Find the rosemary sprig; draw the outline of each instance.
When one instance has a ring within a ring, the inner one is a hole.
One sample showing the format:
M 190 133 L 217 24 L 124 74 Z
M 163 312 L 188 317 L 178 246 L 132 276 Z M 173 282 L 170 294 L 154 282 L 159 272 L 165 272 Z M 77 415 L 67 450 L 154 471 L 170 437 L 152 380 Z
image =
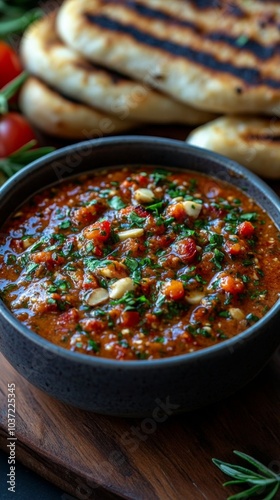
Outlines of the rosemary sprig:
M 11 177 L 25 166 L 39 158 L 53 151 L 56 148 L 50 147 L 44 147 L 33 149 L 36 145 L 37 141 L 33 140 L 26 144 L 18 150 L 13 153 L 9 157 L 0 159 L 0 172 L 5 175 L 3 181 Z M 0 184 L 2 183 L 2 179 L 0 179 Z
M 234 454 L 241 458 L 253 466 L 253 469 L 249 469 L 244 467 L 233 464 L 230 464 L 217 459 L 212 459 L 213 463 L 225 474 L 234 479 L 223 484 L 224 486 L 233 485 L 239 485 L 246 484 L 251 487 L 239 493 L 231 496 L 226 500 L 239 500 L 252 498 L 256 495 L 261 495 L 263 496 L 258 496 L 259 500 L 272 500 L 280 489 L 280 475 L 275 473 L 254 458 L 244 453 L 238 451 L 234 451 Z

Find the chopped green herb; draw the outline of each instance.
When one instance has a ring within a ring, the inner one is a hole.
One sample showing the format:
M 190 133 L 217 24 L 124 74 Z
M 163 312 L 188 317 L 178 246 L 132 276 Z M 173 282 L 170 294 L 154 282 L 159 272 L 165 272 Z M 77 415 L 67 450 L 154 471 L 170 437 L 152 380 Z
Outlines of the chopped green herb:
M 7 259 L 6 257 L 6 261 L 7 265 L 11 265 L 16 264 L 14 263 L 18 260 L 17 259 L 16 255 L 12 254 L 8 254 Z
M 162 169 L 158 169 L 154 171 L 150 176 L 152 180 L 156 186 L 162 181 L 165 181 L 168 176 L 171 175 L 170 172 L 167 171 Z
M 249 39 L 247 35 L 241 35 L 235 40 L 235 43 L 238 47 L 242 47 L 248 43 Z
M 39 264 L 33 263 L 31 263 L 28 267 L 26 271 L 26 274 L 29 275 L 35 272 L 36 270 L 37 268 L 38 270 Z
M 216 268 L 221 270 L 222 269 L 222 265 L 221 264 L 223 261 L 225 257 L 224 253 L 219 250 L 215 248 L 214 251 L 214 256 L 211 260 L 211 262 L 213 262 L 215 264 Z
M 156 213 L 157 214 L 159 214 L 159 210 L 160 212 L 164 207 L 165 203 L 163 201 L 161 202 L 160 202 L 147 206 L 146 209 Z
M 104 267 L 113 263 L 112 262 L 111 260 L 100 260 L 93 257 L 87 257 L 84 259 L 84 263 L 87 269 L 91 271 L 95 271 L 98 267 Z
M 197 190 L 198 184 L 196 179 L 192 179 L 190 180 L 189 191 L 190 193 L 194 193 Z
M 219 316 L 222 317 L 227 318 L 231 318 L 231 316 L 229 312 L 227 311 L 221 311 L 220 313 L 219 311 Z
M 129 344 L 127 340 L 125 339 L 123 339 L 118 342 L 121 347 L 125 348 L 129 348 Z
M 215 233 L 212 233 L 210 236 L 209 243 L 210 241 L 210 245 L 217 246 L 221 246 L 223 244 L 223 240 L 224 240 L 223 236 Z
M 131 278 L 133 279 L 136 284 L 139 284 L 142 276 L 141 270 L 139 262 L 135 259 L 128 257 L 127 257 L 124 262 L 124 263 L 127 267 L 129 270 L 131 274 Z
M 233 295 L 230 293 L 228 293 L 228 295 L 224 302 L 224 305 L 230 305 L 233 299 Z
M 211 336 L 210 332 L 206 329 L 202 327 L 197 327 L 190 325 L 187 328 L 188 332 L 192 334 L 190 335 L 196 336 L 200 335 L 206 338 L 211 338 Z
M 260 318 L 259 317 L 252 313 L 248 314 L 247 314 L 246 318 L 248 322 L 249 321 L 251 323 L 257 323 L 255 322 L 259 321 Z
M 258 217 L 257 213 L 253 212 L 254 213 L 244 213 L 240 215 L 240 219 L 248 221 L 256 221 Z
M 164 344 L 165 340 L 164 337 L 157 337 L 152 341 L 156 343 L 160 343 Z
M 196 273 L 195 278 L 198 283 L 205 284 L 208 282 L 204 280 L 201 275 L 197 274 Z
M 125 305 L 125 307 L 124 311 L 129 311 L 136 310 L 140 307 L 144 306 L 145 305 L 150 305 L 150 303 L 148 299 L 143 295 L 139 297 L 135 298 L 135 294 L 132 290 L 131 292 L 126 292 L 124 296 L 121 298 L 116 300 L 112 300 L 111 303 L 113 305 L 117 305 L 121 304 Z
M 71 222 L 70 220 L 66 220 L 64 221 L 59 225 L 59 229 L 67 229 L 71 227 Z
M 261 296 L 266 296 L 268 292 L 266 291 L 268 290 L 255 290 L 250 296 L 251 299 L 257 299 Z
M 126 207 L 126 205 L 119 196 L 115 196 L 110 200 L 108 200 L 108 203 L 110 207 L 116 210 L 119 210 Z
M 137 260 L 129 257 L 127 257 L 124 262 L 124 263 L 132 273 L 134 271 L 138 268 L 139 264 Z
M 100 351 L 100 347 L 97 342 L 91 339 L 89 339 L 88 342 L 88 346 L 89 350 L 92 350 L 97 353 L 98 352 Z
M 145 218 L 139 216 L 134 212 L 133 211 L 128 215 L 128 219 L 131 228 L 135 227 L 139 227 L 141 228 L 144 226 L 145 222 Z

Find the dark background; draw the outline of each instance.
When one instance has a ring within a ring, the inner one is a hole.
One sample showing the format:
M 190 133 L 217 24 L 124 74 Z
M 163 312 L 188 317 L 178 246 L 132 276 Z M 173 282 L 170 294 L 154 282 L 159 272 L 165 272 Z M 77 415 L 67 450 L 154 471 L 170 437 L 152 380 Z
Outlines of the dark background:
M 16 461 L 16 493 L 10 492 L 8 490 L 7 478 L 8 468 L 7 460 L 9 456 L 0 450 L 0 499 L 3 500 L 67 500 L 74 499 L 74 497 L 64 493 L 60 490 L 31 471 Z

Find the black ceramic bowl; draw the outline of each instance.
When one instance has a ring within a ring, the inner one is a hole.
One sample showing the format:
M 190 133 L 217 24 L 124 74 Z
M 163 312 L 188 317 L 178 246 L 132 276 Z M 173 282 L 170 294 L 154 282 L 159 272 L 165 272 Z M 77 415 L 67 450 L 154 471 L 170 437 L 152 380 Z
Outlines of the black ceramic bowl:
M 279 343 L 280 313 L 280 300 L 262 319 L 243 333 L 218 345 L 196 352 L 167 359 L 148 361 L 130 361 L 124 362 L 91 357 L 65 350 L 50 343 L 31 331 L 17 320 L 1 302 L 0 307 L 0 350 L 17 371 L 37 387 L 62 401 L 84 409 L 106 414 L 128 416 L 152 415 L 155 420 L 174 413 L 193 410 L 218 400 L 234 392 L 254 377 L 268 361 Z M 189 169 L 208 174 L 242 188 L 268 212 L 276 225 L 280 227 L 280 205 L 278 197 L 256 176 L 232 161 L 211 152 L 201 150 L 177 141 L 156 138 L 134 137 L 117 137 L 90 141 L 64 148 L 35 162 L 14 177 L 1 189 L 0 216 L 2 221 L 33 193 L 47 185 L 79 173 L 101 167 L 130 164 L 146 164 Z

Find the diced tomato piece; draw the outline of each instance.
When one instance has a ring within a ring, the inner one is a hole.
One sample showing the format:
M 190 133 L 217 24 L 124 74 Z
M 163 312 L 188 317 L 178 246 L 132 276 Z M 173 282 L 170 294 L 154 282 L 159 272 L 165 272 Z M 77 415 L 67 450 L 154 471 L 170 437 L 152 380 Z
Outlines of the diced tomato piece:
M 105 241 L 109 238 L 111 229 L 111 225 L 110 222 L 105 220 L 106 221 L 102 221 L 99 225 L 100 234 L 98 238 L 99 238 L 100 241 Z
M 97 288 L 99 286 L 98 281 L 96 277 L 92 275 L 88 276 L 85 275 L 83 281 L 82 289 L 89 290 Z
M 184 263 L 188 263 L 193 261 L 197 255 L 197 251 L 196 244 L 193 238 L 189 237 L 184 239 L 180 241 L 176 244 L 176 250 L 179 256 Z
M 235 278 L 231 276 L 226 276 L 221 278 L 220 285 L 222 289 L 226 292 L 233 294 L 233 295 L 241 293 L 244 291 L 244 284 L 239 278 Z
M 145 316 L 147 324 L 152 326 L 153 325 L 157 325 L 159 322 L 159 318 L 155 315 L 150 313 L 146 313 Z
M 103 256 L 103 252 L 101 248 L 97 246 L 93 249 L 93 254 L 98 257 L 102 257 Z
M 156 222 L 155 218 L 150 214 L 149 213 L 147 218 L 146 216 L 145 227 L 146 231 L 148 231 L 153 234 L 160 235 L 164 234 L 166 230 L 166 228 L 164 224 L 157 225 Z
M 177 220 L 175 221 L 179 221 L 181 222 L 185 220 L 187 216 L 186 212 L 182 203 L 178 202 L 180 203 L 171 204 L 167 209 L 168 216 L 173 217 Z
M 181 282 L 177 280 L 171 280 L 171 281 L 167 283 L 164 287 L 164 294 L 169 298 L 173 300 L 179 300 L 183 298 L 185 294 L 184 288 L 182 282 Z
M 168 270 L 176 269 L 180 266 L 182 259 L 177 256 L 173 254 L 168 254 L 164 259 L 161 264 L 164 269 Z
M 56 300 L 61 300 L 61 294 L 57 293 L 52 293 L 51 296 L 52 299 L 58 301 Z
M 78 223 L 83 224 L 91 224 L 97 217 L 97 211 L 96 206 L 92 205 L 92 206 L 85 207 L 81 207 L 75 211 L 74 218 Z
M 119 209 L 119 216 L 126 216 L 130 214 L 135 208 L 134 206 L 130 205 L 126 207 L 121 209 L 120 211 Z
M 144 278 L 141 282 L 141 290 L 143 294 L 148 295 L 150 292 L 151 287 L 152 283 L 152 280 L 147 278 Z
M 222 218 L 225 216 L 226 212 L 224 209 L 215 205 L 211 205 L 210 203 L 206 209 L 206 213 L 207 213 L 214 219 L 218 218 Z
M 146 251 L 146 249 L 145 245 L 141 243 L 138 239 L 129 238 L 120 244 L 119 248 L 119 252 L 123 254 L 123 255 L 127 255 L 131 257 L 135 257 L 140 256 Z
M 243 253 L 247 250 L 247 244 L 242 239 L 238 239 L 238 237 L 236 237 L 235 240 L 236 241 L 230 240 L 227 241 L 225 246 L 228 253 L 233 256 L 237 256 L 242 254 Z
M 227 252 L 231 255 L 236 256 L 240 255 L 241 252 L 242 254 L 242 248 L 239 242 L 233 243 L 227 242 L 226 244 L 226 248 Z
M 65 261 L 64 257 L 63 257 L 59 255 L 55 252 L 49 251 L 42 251 L 36 253 L 31 256 L 31 258 L 35 263 L 40 264 L 46 264 L 46 265 L 50 271 L 55 265 L 59 265 L 64 263 Z
M 83 329 L 87 332 L 91 333 L 91 332 L 95 333 L 99 333 L 103 331 L 104 330 L 106 325 L 105 324 L 102 320 L 94 319 L 96 318 L 93 318 L 89 319 L 81 320 L 81 324 Z
M 154 252 L 158 250 L 159 249 L 164 249 L 168 247 L 174 242 L 175 236 L 176 235 L 170 234 L 164 234 L 166 235 L 155 236 L 151 236 L 149 242 L 149 248 Z
M 79 313 L 77 309 L 73 308 L 63 313 L 59 316 L 57 321 L 58 325 L 66 328 L 70 330 L 73 330 L 76 326 L 79 321 Z
M 140 186 L 143 187 L 147 187 L 148 183 L 149 183 L 149 179 L 148 176 L 144 176 L 144 175 L 139 174 L 135 176 L 135 179 Z
M 11 247 L 15 250 L 19 252 L 22 252 L 24 249 L 23 240 L 17 239 L 12 239 L 11 243 Z
M 248 221 L 244 221 L 239 225 L 237 229 L 240 236 L 246 238 L 251 238 L 254 233 L 255 229 L 252 223 Z
M 84 230 L 84 234 L 86 238 L 94 241 L 97 243 L 101 243 L 107 240 L 110 236 L 111 226 L 110 222 L 105 220 L 105 221 L 100 222 L 96 222 L 95 224 L 89 226 Z
M 145 208 L 140 205 L 137 205 L 134 209 L 134 210 L 138 216 L 144 218 L 149 217 L 150 214 L 144 209 Z
M 140 316 L 138 312 L 136 311 L 124 311 L 121 315 L 121 325 L 128 328 L 130 327 L 134 327 L 138 324 L 140 320 Z
M 198 306 L 193 312 L 191 318 L 193 320 L 198 323 L 204 321 L 208 314 L 208 309 L 203 306 Z
M 119 188 L 121 192 L 122 198 L 123 198 L 128 201 L 131 197 L 131 192 L 139 187 L 136 183 L 136 182 L 126 180 L 121 183 Z
M 135 182 L 127 180 L 125 180 L 121 183 L 120 188 L 121 190 L 125 190 L 132 187 L 135 187 Z

